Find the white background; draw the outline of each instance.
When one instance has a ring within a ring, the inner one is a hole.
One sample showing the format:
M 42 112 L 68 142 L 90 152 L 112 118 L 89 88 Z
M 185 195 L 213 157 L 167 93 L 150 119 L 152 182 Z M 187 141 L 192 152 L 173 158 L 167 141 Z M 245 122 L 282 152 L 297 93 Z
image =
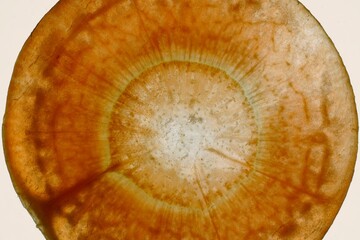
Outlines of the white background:
M 356 0 L 303 0 L 302 2 L 312 13 L 322 25 L 334 43 L 343 59 L 344 63 L 347 68 L 355 93 L 358 106 L 360 102 L 360 19 L 360 1 Z M 0 0 L 0 119 L 4 112 L 8 85 L 11 78 L 12 70 L 18 54 L 23 44 L 33 29 L 42 17 L 57 1 L 53 0 Z M 12 186 L 5 163 L 4 157 L 0 149 L 0 240 L 43 240 L 44 238 L 36 226 L 27 212 L 22 206 Z M 334 223 L 328 232 L 324 239 L 327 240 L 360 240 L 360 175 L 359 163 L 356 167 L 354 178 L 346 199 Z

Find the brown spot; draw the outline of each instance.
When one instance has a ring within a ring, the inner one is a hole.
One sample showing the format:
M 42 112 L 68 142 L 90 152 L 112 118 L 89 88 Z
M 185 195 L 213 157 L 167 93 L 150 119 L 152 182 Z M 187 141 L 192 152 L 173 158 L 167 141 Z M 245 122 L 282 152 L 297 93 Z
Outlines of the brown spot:
M 300 213 L 303 214 L 307 214 L 312 208 L 312 203 L 308 202 L 304 202 L 301 207 L 300 209 Z
M 281 238 L 286 239 L 288 238 L 295 233 L 298 227 L 298 225 L 297 224 L 293 222 L 289 222 L 282 226 L 281 227 L 278 233 Z
M 258 0 L 246 0 L 246 4 L 249 6 L 254 7 L 252 8 L 259 9 L 261 6 L 261 2 Z
M 328 140 L 328 138 L 325 133 L 321 132 L 319 132 L 314 134 L 309 137 L 309 141 L 314 144 L 326 144 Z
M 230 11 L 237 12 L 240 10 L 240 4 L 238 1 L 236 4 L 232 5 L 230 5 L 229 9 L 230 7 Z

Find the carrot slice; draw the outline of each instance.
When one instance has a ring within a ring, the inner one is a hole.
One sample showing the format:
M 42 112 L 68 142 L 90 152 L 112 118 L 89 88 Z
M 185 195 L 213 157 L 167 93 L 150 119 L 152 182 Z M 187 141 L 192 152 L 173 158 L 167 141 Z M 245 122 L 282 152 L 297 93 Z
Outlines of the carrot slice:
M 4 126 L 4 143 L 7 162 L 14 186 L 22 201 L 47 239 L 321 239 L 333 221 L 344 199 L 352 177 L 356 157 L 358 126 L 353 92 L 344 66 L 334 46 L 319 24 L 299 2 L 294 0 L 267 1 L 259 0 L 219 1 L 191 0 L 77 1 L 61 0 L 41 21 L 24 46 L 17 61 L 9 90 Z

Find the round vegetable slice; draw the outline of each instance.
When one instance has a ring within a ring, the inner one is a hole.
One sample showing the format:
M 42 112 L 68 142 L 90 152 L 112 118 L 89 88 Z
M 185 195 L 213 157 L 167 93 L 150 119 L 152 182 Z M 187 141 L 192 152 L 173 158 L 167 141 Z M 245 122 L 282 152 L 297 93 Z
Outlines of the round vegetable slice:
M 17 61 L 9 90 L 4 125 L 4 141 L 7 164 L 17 193 L 47 239 L 321 239 L 329 228 L 344 199 L 353 174 L 357 148 L 358 125 L 353 93 L 346 71 L 335 48 L 319 24 L 299 2 L 294 0 L 266 1 L 257 0 L 223 1 L 188 0 L 78 1 L 61 0 L 42 20 L 27 41 Z

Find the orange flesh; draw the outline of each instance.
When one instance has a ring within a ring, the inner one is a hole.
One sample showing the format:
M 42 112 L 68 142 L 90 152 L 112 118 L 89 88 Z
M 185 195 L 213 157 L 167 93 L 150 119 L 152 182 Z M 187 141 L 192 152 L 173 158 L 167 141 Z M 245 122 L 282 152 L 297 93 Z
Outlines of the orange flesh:
M 10 88 L 4 125 L 4 140 L 8 166 L 17 192 L 48 239 L 321 239 L 331 224 L 345 196 L 353 172 L 357 142 L 357 120 L 352 91 L 343 65 L 331 43 L 316 22 L 297 1 L 240 1 L 231 3 L 220 1 L 109 1 L 102 3 L 83 1 L 76 2 L 63 0 L 45 17 L 26 44 L 18 60 Z

